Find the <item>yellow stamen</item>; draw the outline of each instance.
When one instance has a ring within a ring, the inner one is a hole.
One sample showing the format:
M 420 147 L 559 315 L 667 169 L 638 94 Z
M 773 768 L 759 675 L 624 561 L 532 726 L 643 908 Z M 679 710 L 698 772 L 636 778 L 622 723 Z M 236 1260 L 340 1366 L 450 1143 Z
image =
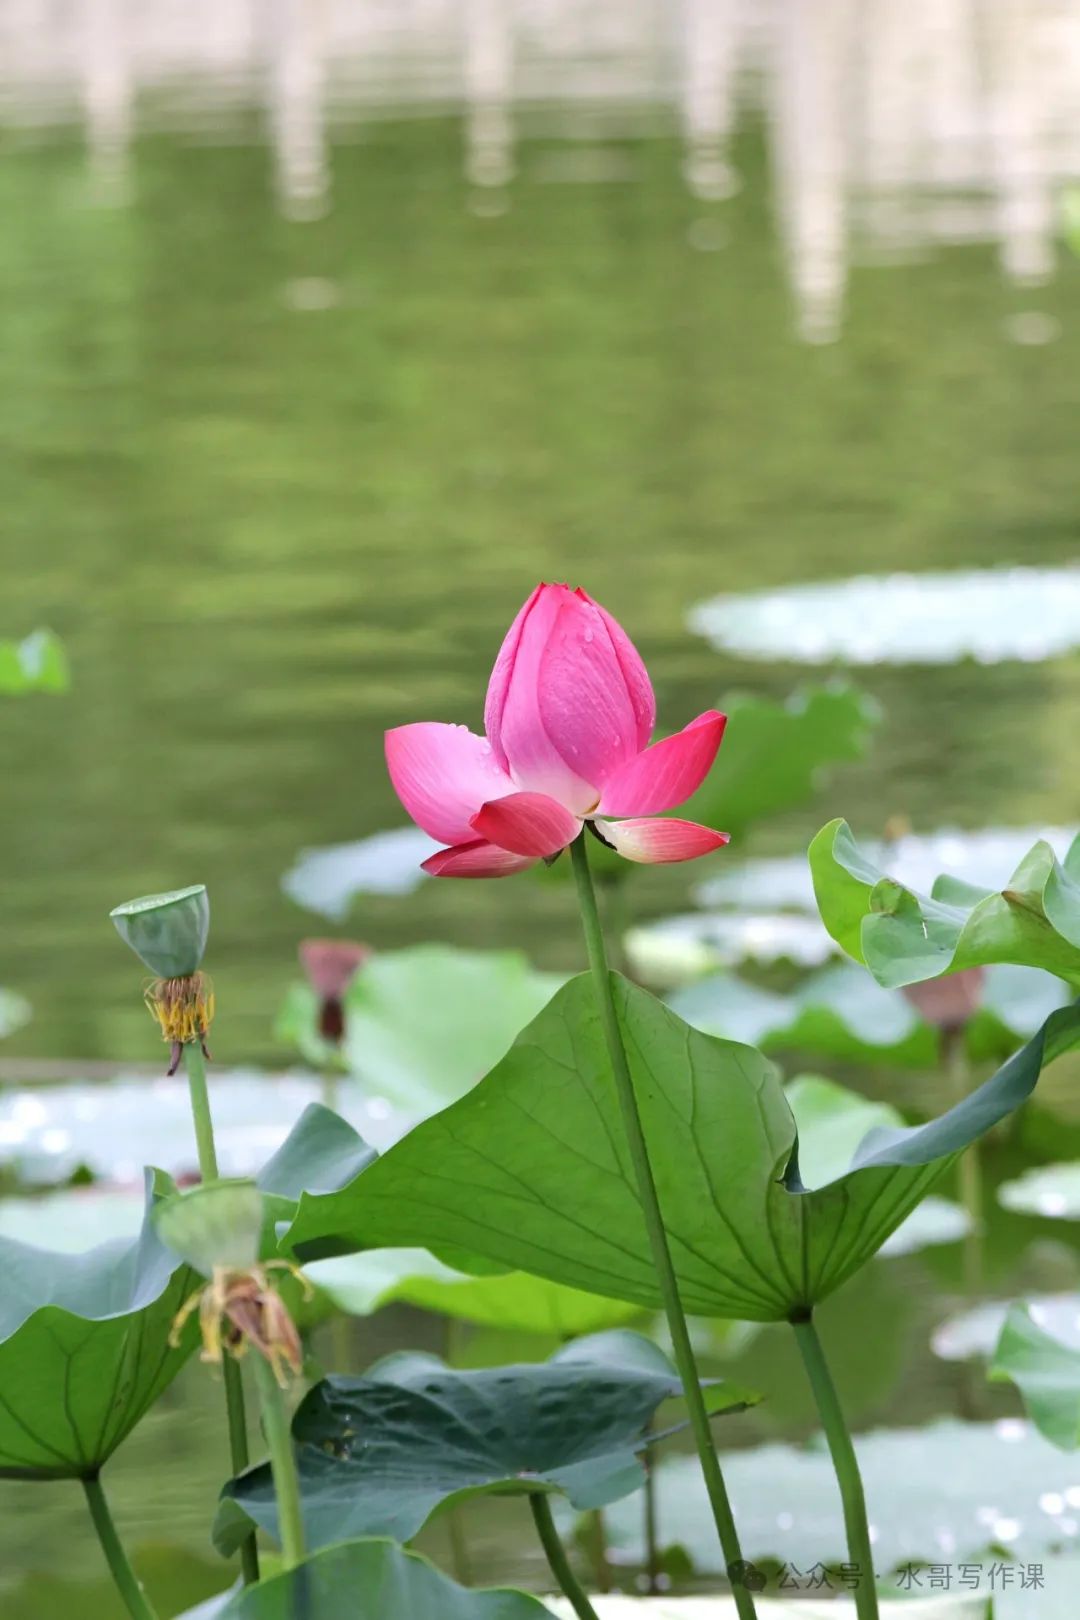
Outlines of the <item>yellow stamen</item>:
M 143 992 L 146 1005 L 161 1028 L 163 1039 L 170 1044 L 184 1044 L 205 1038 L 213 1019 L 215 1007 L 213 986 L 208 976 L 200 971 L 185 977 L 152 981 Z

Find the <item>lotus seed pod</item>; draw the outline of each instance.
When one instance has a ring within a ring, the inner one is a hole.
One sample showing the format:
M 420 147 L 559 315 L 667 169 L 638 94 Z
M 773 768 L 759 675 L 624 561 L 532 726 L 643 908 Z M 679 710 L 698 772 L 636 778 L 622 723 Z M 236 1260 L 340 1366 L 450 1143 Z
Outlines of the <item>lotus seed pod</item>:
M 209 900 L 205 885 L 196 885 L 184 889 L 141 897 L 118 906 L 110 914 L 120 935 L 152 973 L 164 980 L 193 975 L 200 966 L 206 946 L 209 927 Z
M 152 1218 L 155 1229 L 162 1242 L 175 1254 L 205 1277 L 221 1269 L 247 1270 L 256 1265 L 259 1257 L 264 1220 L 263 1197 L 252 1181 L 229 1179 L 207 1183 L 169 1197 L 154 1207 Z

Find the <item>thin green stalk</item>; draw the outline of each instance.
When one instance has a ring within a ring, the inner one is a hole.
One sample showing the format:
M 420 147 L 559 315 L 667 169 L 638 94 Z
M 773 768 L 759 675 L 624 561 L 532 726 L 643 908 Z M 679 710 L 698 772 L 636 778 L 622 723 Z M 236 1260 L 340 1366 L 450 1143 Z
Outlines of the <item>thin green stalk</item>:
M 603 1029 L 653 1258 L 690 1421 L 740 1620 L 755 1620 L 756 1612 L 752 1595 L 738 1576 L 744 1564 L 730 1502 L 714 1444 L 681 1298 L 632 1079 L 616 1011 L 601 926 L 583 832 L 571 846 L 571 854 L 591 971 L 594 979 Z
M 645 1469 L 645 1482 L 643 1490 L 643 1529 L 644 1533 L 646 1590 L 648 1595 L 656 1595 L 659 1590 L 660 1559 L 657 1502 L 657 1488 L 654 1453 L 650 1448 L 642 1459 Z M 652 1426 L 651 1420 L 647 1429 L 651 1434 Z
M 97 1473 L 82 1478 L 88 1506 L 102 1549 L 114 1581 L 128 1611 L 134 1620 L 157 1620 L 156 1612 L 150 1603 L 120 1540 L 101 1483 Z
M 977 1140 L 961 1154 L 958 1164 L 958 1175 L 961 1203 L 968 1217 L 968 1227 L 963 1244 L 963 1268 L 965 1291 L 972 1296 L 978 1296 L 982 1288 L 984 1265 L 984 1234 L 982 1180 L 979 1146 Z M 942 1051 L 952 1102 L 961 1102 L 971 1090 L 971 1076 L 967 1053 L 966 1030 L 962 1027 L 943 1032 Z
M 857 1620 L 878 1620 L 879 1614 L 873 1558 L 863 1485 L 854 1447 L 816 1329 L 811 1318 L 793 1321 L 792 1325 L 813 1392 L 828 1444 L 841 1495 L 849 1555 L 857 1579 L 854 1595 Z
M 196 1138 L 200 1174 L 204 1183 L 218 1178 L 218 1167 L 204 1056 L 199 1041 L 185 1043 L 183 1051 Z M 232 1473 L 237 1475 L 246 1469 L 250 1461 L 242 1377 L 239 1365 L 227 1355 L 222 1364 Z M 259 1581 L 259 1564 L 255 1534 L 253 1530 L 240 1545 L 241 1570 L 244 1584 L 251 1585 Z
M 528 1496 L 537 1531 L 551 1570 L 559 1586 L 580 1620 L 598 1620 L 598 1616 L 587 1595 L 575 1576 L 555 1527 L 547 1497 L 544 1493 L 533 1492 Z
M 263 1429 L 269 1451 L 277 1508 L 283 1567 L 288 1571 L 304 1561 L 305 1544 L 301 1497 L 289 1420 L 281 1390 L 273 1369 L 265 1358 L 256 1351 L 253 1356 L 256 1384 L 259 1395 Z

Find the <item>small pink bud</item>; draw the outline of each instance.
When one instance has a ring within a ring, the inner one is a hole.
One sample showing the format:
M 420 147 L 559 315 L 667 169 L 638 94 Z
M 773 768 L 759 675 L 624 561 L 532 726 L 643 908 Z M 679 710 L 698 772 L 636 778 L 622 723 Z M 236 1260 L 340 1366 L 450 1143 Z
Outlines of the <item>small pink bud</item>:
M 340 998 L 358 971 L 372 955 L 371 946 L 353 941 L 313 938 L 302 941 L 299 947 L 300 963 L 313 990 L 323 1000 Z
M 981 1005 L 986 970 L 981 967 L 972 967 L 936 978 L 902 987 L 904 996 L 926 1022 L 944 1031 L 958 1030 L 969 1022 Z

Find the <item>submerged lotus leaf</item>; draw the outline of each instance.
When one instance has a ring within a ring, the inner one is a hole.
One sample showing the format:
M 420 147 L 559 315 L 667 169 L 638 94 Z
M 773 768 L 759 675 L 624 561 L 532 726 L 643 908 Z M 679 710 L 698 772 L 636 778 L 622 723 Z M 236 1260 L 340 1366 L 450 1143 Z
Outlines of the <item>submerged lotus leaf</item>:
M 658 985 L 680 985 L 700 979 L 705 974 L 751 962 L 768 965 L 787 961 L 804 968 L 819 966 L 836 954 L 835 946 L 818 918 L 784 912 L 688 912 L 634 927 L 625 936 L 625 949 L 634 974 L 639 978 Z
M 1013 1382 L 1020 1390 L 1030 1417 L 1042 1435 L 1061 1450 L 1074 1451 L 1080 1444 L 1080 1336 L 1077 1331 L 1080 1320 L 1074 1315 L 1067 1343 L 1036 1319 L 1035 1309 L 1016 1304 L 1008 1311 L 988 1374 L 992 1380 Z
M 1048 843 L 1037 843 L 1022 860 L 1002 890 L 988 891 L 943 875 L 936 880 L 928 898 L 882 874 L 856 843 L 847 824 L 839 820 L 829 823 L 810 844 L 809 857 L 818 904 L 827 930 L 846 952 L 869 968 L 879 983 L 891 988 L 914 983 L 962 968 L 1005 962 L 1045 969 L 1068 980 L 1080 981 L 1080 837 L 1073 844 L 1061 863 Z
M 864 1264 L 912 1210 L 953 1157 L 1030 1095 L 1043 1064 L 1080 1041 L 1080 1004 L 1061 1010 L 995 1076 L 941 1117 L 919 1127 L 877 1127 L 862 1139 L 843 1173 L 809 1190 L 799 1170 L 796 1123 L 773 1066 L 757 1050 L 697 1033 L 648 993 L 612 974 L 615 998 L 685 1306 L 693 1314 L 767 1321 L 802 1315 Z M 654 1308 L 661 1303 L 590 978 L 582 975 L 561 989 L 484 1081 L 456 1104 L 416 1128 L 348 1187 L 328 1197 L 304 1197 L 285 1242 L 310 1258 L 351 1247 L 453 1246 L 505 1266 Z
M 640 1457 L 650 1419 L 663 1401 L 681 1394 L 680 1377 L 661 1349 L 639 1334 L 617 1330 L 577 1341 L 543 1362 L 476 1370 L 454 1370 L 434 1356 L 409 1351 L 384 1358 L 363 1378 L 331 1377 L 314 1386 L 298 1408 L 293 1425 L 308 1544 L 316 1547 L 358 1535 L 389 1535 L 402 1542 L 411 1539 L 438 1508 L 474 1495 L 563 1491 L 579 1509 L 598 1507 L 641 1487 L 645 1477 Z M 229 1554 L 251 1524 L 276 1534 L 276 1501 L 269 1464 L 263 1464 L 228 1484 L 215 1536 L 220 1550 Z M 747 1392 L 713 1385 L 708 1400 L 713 1412 L 745 1407 Z
M 50 1252 L 4 1237 L 0 1242 L 0 1477 L 36 1479 L 84 1477 L 100 1468 L 178 1372 L 194 1344 L 194 1323 L 178 1349 L 170 1347 L 169 1336 L 174 1318 L 196 1283 L 193 1273 L 166 1250 L 155 1233 L 147 1211 L 140 1234 L 76 1254 Z
M 153 974 L 164 979 L 188 977 L 199 969 L 206 948 L 210 917 L 208 894 L 204 885 L 195 885 L 174 891 L 144 896 L 117 906 L 110 914 L 118 933 Z
M 548 1335 L 564 1339 L 627 1323 L 642 1315 L 638 1306 L 583 1292 L 520 1271 L 477 1277 L 453 1269 L 424 1249 L 380 1249 L 313 1262 L 304 1269 L 307 1276 L 339 1309 L 353 1315 L 368 1315 L 392 1303 L 408 1303 L 461 1321 L 505 1330 Z
M 667 998 L 670 1005 L 696 1029 L 759 1046 L 764 1051 L 794 1050 L 849 1062 L 880 1062 L 918 1068 L 932 1068 L 939 1062 L 940 1036 L 898 992 L 884 989 L 866 970 L 853 963 L 837 963 L 807 977 L 790 995 L 767 990 L 724 973 L 682 987 Z M 969 1060 L 977 1063 L 1006 1056 L 1021 1041 L 1031 1036 L 1048 1015 L 1067 1001 L 1068 992 L 1059 979 L 1034 969 L 1000 964 L 987 970 L 980 1007 L 964 1028 Z
M 218 1620 L 343 1620 L 553 1620 L 551 1612 L 536 1597 L 507 1589 L 471 1590 L 460 1586 L 423 1558 L 387 1540 L 354 1540 L 318 1551 L 293 1570 L 267 1578 L 228 1597 L 219 1607 L 217 1599 L 191 1613 L 190 1619 L 211 1613 Z
M 721 595 L 695 606 L 688 615 L 689 627 L 719 649 L 751 658 L 821 664 L 837 661 L 853 664 L 950 664 L 969 657 L 985 664 L 1008 660 L 1041 661 L 1080 645 L 1080 568 L 1011 567 L 981 570 L 862 576 L 758 592 Z
M 62 693 L 68 689 L 70 678 L 67 658 L 63 645 L 53 632 L 40 628 L 20 642 L 0 640 L 0 695 L 19 695 L 30 692 Z

